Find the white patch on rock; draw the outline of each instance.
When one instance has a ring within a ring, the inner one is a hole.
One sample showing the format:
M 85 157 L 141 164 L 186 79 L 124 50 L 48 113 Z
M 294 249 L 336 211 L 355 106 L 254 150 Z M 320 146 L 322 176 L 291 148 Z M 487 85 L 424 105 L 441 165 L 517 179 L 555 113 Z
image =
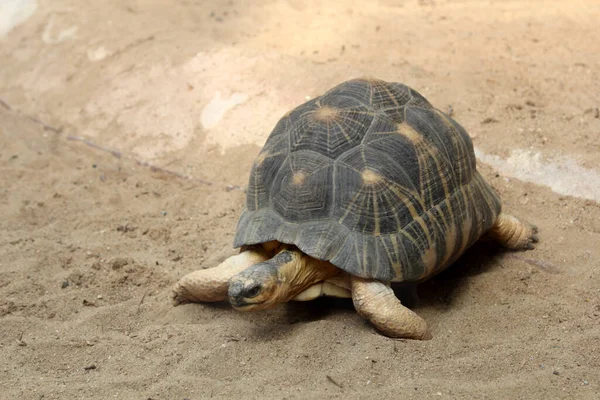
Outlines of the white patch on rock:
M 236 106 L 244 103 L 248 99 L 248 95 L 243 93 L 234 93 L 227 99 L 223 99 L 220 91 L 217 91 L 212 99 L 203 109 L 201 115 L 201 124 L 206 129 L 210 129 L 218 124 L 227 112 Z
M 15 27 L 23 23 L 34 14 L 37 8 L 37 0 L 0 0 L 0 38 L 6 35 Z
M 544 160 L 541 153 L 520 149 L 513 150 L 507 159 L 503 159 L 498 156 L 484 153 L 478 149 L 475 149 L 475 154 L 478 159 L 496 169 L 501 173 L 522 180 L 550 187 L 554 192 L 575 197 L 588 199 L 600 202 L 600 171 L 585 168 L 579 165 L 574 159 L 564 156 L 556 157 L 552 159 Z
M 53 34 L 54 26 L 54 20 L 55 16 L 51 15 L 49 20 L 44 29 L 42 36 L 42 41 L 47 44 L 57 44 L 66 40 L 74 38 L 78 29 L 77 25 L 65 29 L 61 29 L 57 32 Z
M 87 50 L 87 56 L 89 60 L 93 62 L 100 61 L 104 59 L 108 56 L 112 55 L 112 52 L 108 51 L 105 47 L 102 46 L 94 50 Z

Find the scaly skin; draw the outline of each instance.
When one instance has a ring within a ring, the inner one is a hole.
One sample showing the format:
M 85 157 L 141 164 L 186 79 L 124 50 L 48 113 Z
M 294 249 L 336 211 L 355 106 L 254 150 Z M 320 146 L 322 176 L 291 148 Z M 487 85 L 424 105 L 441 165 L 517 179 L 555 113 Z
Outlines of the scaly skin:
M 534 249 L 534 243 L 538 242 L 538 238 L 536 234 L 538 232 L 538 228 L 534 225 L 524 222 L 513 216 L 505 213 L 500 213 L 493 227 L 491 228 L 490 233 L 491 237 L 507 248 L 517 250 Z
M 381 333 L 389 337 L 426 340 L 432 337 L 424 320 L 415 313 L 401 304 L 388 283 L 347 275 L 330 263 L 312 258 L 294 247 L 272 242 L 243 249 L 240 254 L 229 258 L 215 268 L 199 270 L 185 276 L 176 284 L 173 294 L 174 305 L 192 302 L 209 302 L 229 300 L 236 309 L 247 311 L 265 309 L 280 303 L 292 300 L 306 301 L 324 295 L 343 297 L 351 295 L 355 308 L 360 315 L 369 321 Z M 537 227 L 502 212 L 489 232 L 492 237 L 507 248 L 518 250 L 531 249 L 538 240 Z
M 273 254 L 261 246 L 254 246 L 246 249 L 234 256 L 230 257 L 216 267 L 205 269 L 195 271 L 186 275 L 179 280 L 173 289 L 172 297 L 174 306 L 194 302 L 216 302 L 228 300 L 228 283 L 229 279 L 251 266 L 269 259 Z
M 360 315 L 370 321 L 373 326 L 384 335 L 394 338 L 404 338 L 426 340 L 432 337 L 428 331 L 426 322 L 414 312 L 403 306 L 389 285 L 378 281 L 352 276 L 352 297 L 355 308 Z
M 276 256 L 265 262 L 254 265 L 231 278 L 229 294 L 231 304 L 240 311 L 254 311 L 272 307 L 279 303 L 295 300 L 306 300 L 328 294 L 340 297 L 352 296 L 354 305 L 359 314 L 371 322 L 381 333 L 395 338 L 428 339 L 432 337 L 427 330 L 427 323 L 415 313 L 403 306 L 387 283 L 351 276 L 343 273 L 331 263 L 315 259 L 304 254 L 296 248 L 284 249 Z
M 295 249 L 267 245 L 247 248 L 237 255 L 230 257 L 217 267 L 195 271 L 183 277 L 175 286 L 173 292 L 173 302 L 175 306 L 192 302 L 214 302 L 227 300 L 230 285 L 248 287 L 258 284 L 262 286 L 261 293 L 254 297 L 244 299 L 244 305 L 237 306 L 238 310 L 248 311 L 264 309 L 271 307 L 278 303 L 294 300 L 304 301 L 324 295 L 331 295 L 341 297 L 352 297 L 356 309 L 360 315 L 367 319 L 382 333 L 388 336 L 397 338 L 430 339 L 425 321 L 400 303 L 389 285 L 376 281 L 354 277 L 344 273 L 330 263 L 314 259 Z M 279 253 L 273 258 L 275 252 Z

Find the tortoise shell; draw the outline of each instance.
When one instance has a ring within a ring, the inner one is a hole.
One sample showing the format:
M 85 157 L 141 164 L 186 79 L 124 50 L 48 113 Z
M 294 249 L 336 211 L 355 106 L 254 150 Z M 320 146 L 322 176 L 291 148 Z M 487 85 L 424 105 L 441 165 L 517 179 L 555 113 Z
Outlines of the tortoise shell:
M 405 85 L 373 79 L 355 79 L 340 84 L 326 93 L 299 106 L 280 119 L 253 164 L 247 191 L 246 207 L 239 220 L 234 241 L 236 247 L 275 240 L 294 245 L 309 256 L 328 261 L 351 274 L 383 281 L 420 281 L 444 269 L 492 226 L 501 209 L 500 199 L 476 169 L 476 160 L 471 139 L 462 126 L 447 115 L 433 107 L 422 95 Z

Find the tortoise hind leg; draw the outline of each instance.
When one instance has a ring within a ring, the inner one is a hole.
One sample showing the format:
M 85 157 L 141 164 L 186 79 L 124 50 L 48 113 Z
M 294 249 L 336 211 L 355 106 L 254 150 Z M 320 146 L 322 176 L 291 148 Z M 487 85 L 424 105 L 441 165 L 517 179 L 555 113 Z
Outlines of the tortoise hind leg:
M 375 327 L 380 332 L 387 336 L 395 338 L 405 338 L 426 340 L 431 339 L 431 335 L 428 331 L 426 322 L 414 312 L 402 305 L 400 301 L 395 295 L 393 290 L 388 285 L 378 281 L 365 279 L 356 276 L 352 276 L 352 297 L 355 308 L 360 315 L 370 321 Z
M 516 250 L 533 249 L 534 247 L 534 243 L 538 242 L 538 238 L 537 234 L 538 230 L 536 226 L 520 220 L 512 215 L 500 213 L 490 231 L 490 236 L 507 248 Z

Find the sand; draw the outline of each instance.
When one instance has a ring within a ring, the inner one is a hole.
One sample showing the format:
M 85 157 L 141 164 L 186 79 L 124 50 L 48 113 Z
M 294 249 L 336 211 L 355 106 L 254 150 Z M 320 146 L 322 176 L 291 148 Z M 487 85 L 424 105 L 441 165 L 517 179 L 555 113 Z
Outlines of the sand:
M 600 395 L 600 162 L 600 43 L 597 39 L 600 7 L 596 1 L 377 1 L 371 2 L 261 1 L 173 1 L 141 0 L 89 2 L 12 0 L 1 2 L 0 41 L 0 399 L 176 399 L 229 398 L 308 399 L 312 398 L 595 399 Z M 251 164 L 277 120 L 290 109 L 346 79 L 367 75 L 406 83 L 423 94 L 438 108 L 449 112 L 472 134 L 482 173 L 502 195 L 506 210 L 539 225 L 541 241 L 533 252 L 510 253 L 486 242 L 475 245 L 445 273 L 419 287 L 420 302 L 413 309 L 427 320 L 435 338 L 425 342 L 388 339 L 374 332 L 344 299 L 287 304 L 273 310 L 252 314 L 233 311 L 226 304 L 171 306 L 170 289 L 177 279 L 192 270 L 214 266 L 235 252 L 231 244 Z

